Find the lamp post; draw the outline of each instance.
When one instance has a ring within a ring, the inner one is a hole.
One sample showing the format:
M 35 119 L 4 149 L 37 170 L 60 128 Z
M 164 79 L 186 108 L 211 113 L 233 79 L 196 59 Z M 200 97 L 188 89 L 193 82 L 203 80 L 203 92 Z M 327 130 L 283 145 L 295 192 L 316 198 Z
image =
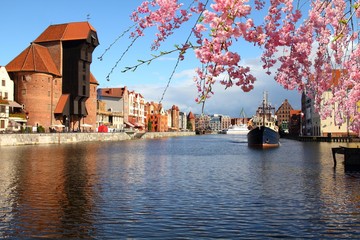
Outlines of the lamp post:
M 302 125 L 303 121 L 302 121 L 304 114 L 302 111 L 300 114 L 300 130 L 299 135 L 302 136 L 303 125 L 302 127 Z
M 28 133 L 29 132 L 28 125 L 29 116 L 29 112 L 24 113 L 26 114 L 26 132 Z

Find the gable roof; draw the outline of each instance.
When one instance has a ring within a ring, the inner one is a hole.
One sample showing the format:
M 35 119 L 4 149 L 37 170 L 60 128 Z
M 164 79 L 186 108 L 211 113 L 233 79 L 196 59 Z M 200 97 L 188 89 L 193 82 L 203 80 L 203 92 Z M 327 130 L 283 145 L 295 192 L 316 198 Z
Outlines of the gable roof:
M 188 115 L 188 119 L 195 119 L 195 118 L 194 114 L 190 111 Z
M 89 36 L 89 32 L 92 31 L 96 32 L 96 30 L 92 27 L 90 23 L 86 22 L 74 22 L 70 23 L 60 24 L 55 25 L 51 25 L 33 42 L 38 43 L 44 42 L 59 41 L 80 40 L 87 39 Z
M 57 76 L 61 76 L 61 75 L 54 62 L 51 56 L 49 51 L 46 47 L 36 44 L 32 43 L 31 45 L 22 52 L 15 58 L 9 63 L 5 66 L 8 72 L 15 72 L 24 71 L 35 72 L 48 73 Z

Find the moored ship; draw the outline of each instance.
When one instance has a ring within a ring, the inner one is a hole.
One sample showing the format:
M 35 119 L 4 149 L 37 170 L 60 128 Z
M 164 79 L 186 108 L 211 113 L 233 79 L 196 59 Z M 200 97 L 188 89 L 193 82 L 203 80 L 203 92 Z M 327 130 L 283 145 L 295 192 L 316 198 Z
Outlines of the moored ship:
M 265 91 L 262 103 L 258 108 L 255 115 L 249 122 L 249 127 L 250 131 L 247 135 L 248 142 L 248 146 L 268 148 L 269 147 L 279 147 L 279 130 L 276 124 L 275 108 L 268 102 L 267 94 Z

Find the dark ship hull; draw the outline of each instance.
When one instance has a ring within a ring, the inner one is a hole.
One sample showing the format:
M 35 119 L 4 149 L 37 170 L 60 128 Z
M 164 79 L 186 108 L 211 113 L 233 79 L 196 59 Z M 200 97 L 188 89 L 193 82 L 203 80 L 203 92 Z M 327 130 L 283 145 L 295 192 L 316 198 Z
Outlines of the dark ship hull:
M 248 144 L 248 146 L 255 147 L 260 147 L 264 148 L 277 147 L 279 146 L 279 133 L 271 128 L 261 126 L 253 129 L 247 134 Z

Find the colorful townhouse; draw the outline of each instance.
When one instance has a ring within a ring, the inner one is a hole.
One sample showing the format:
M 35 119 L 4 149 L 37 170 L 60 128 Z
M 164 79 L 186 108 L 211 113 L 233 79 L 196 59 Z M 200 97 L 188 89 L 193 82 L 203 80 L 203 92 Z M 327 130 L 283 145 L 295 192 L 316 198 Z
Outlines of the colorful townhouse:
M 108 126 L 115 131 L 121 131 L 129 129 L 129 128 L 143 130 L 145 127 L 145 101 L 142 95 L 133 91 L 129 91 L 126 86 L 122 88 L 98 88 L 98 99 L 97 122 L 97 126 L 104 124 Z
M 97 95 L 98 99 L 97 120 L 97 127 L 103 124 L 108 126 L 116 131 L 123 131 L 126 127 L 125 125 L 128 121 L 129 102 L 127 86 L 122 88 L 99 88 Z
M 145 118 L 146 120 L 145 113 L 145 100 L 143 96 L 141 94 L 134 91 L 129 91 L 128 95 L 129 99 L 129 106 L 128 104 L 129 110 L 127 120 L 127 122 L 131 124 L 134 127 L 140 129 L 144 129 L 145 127 Z
M 277 116 L 278 126 L 280 127 L 280 131 L 284 132 L 285 133 L 289 133 L 290 111 L 294 110 L 291 105 L 287 99 L 285 99 L 281 105 L 274 114 Z

